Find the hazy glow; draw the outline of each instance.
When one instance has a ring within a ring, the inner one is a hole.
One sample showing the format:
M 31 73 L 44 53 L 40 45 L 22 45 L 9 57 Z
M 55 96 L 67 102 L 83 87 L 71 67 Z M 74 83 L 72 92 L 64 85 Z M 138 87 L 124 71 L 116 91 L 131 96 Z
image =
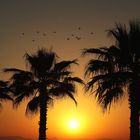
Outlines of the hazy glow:
M 31 53 L 35 52 L 39 48 L 44 47 L 48 49 L 52 48 L 58 55 L 61 59 L 59 60 L 71 60 L 78 58 L 79 65 L 73 67 L 74 76 L 82 77 L 87 82 L 83 75 L 85 66 L 87 62 L 92 56 L 81 58 L 81 50 L 84 48 L 109 46 L 112 45 L 112 41 L 106 37 L 106 30 L 112 28 L 115 22 L 120 22 L 127 23 L 128 19 L 140 18 L 140 1 L 136 0 L 133 1 L 129 0 L 113 0 L 104 1 L 94 0 L 72 0 L 48 1 L 50 0 L 42 1 L 36 1 L 32 0 L 28 1 L 23 1 L 15 0 L 11 1 L 1 0 L 0 5 L 1 10 L 0 15 L 1 19 L 0 26 L 0 80 L 3 79 L 9 80 L 9 75 L 1 73 L 3 68 L 9 68 L 13 67 L 23 69 L 25 68 L 24 58 L 23 57 L 26 52 Z M 113 105 L 109 113 L 103 113 L 95 101 L 94 97 L 84 93 L 83 87 L 77 86 L 77 94 L 75 97 L 78 103 L 77 108 L 70 99 L 65 98 L 61 100 L 55 100 L 53 108 L 50 104 L 47 119 L 47 137 L 51 139 L 55 138 L 61 140 L 65 138 L 77 140 L 78 139 L 89 139 L 93 138 L 97 139 L 106 137 L 113 139 L 119 139 L 126 140 L 129 136 L 129 117 L 130 119 L 129 110 L 128 99 L 125 99 L 123 103 L 119 103 L 115 106 Z M 3 109 L 0 113 L 0 136 L 12 136 L 17 135 L 37 139 L 38 137 L 38 129 L 39 113 L 33 117 L 29 118 L 25 116 L 27 101 L 25 100 L 19 107 L 17 111 L 13 110 L 11 102 L 2 102 Z M 76 36 L 81 37 L 81 39 L 77 41 Z M 79 31 L 78 27 L 82 27 Z M 40 33 L 36 33 L 39 29 Z M 24 35 L 20 34 L 24 32 Z M 56 33 L 52 32 L 56 31 Z
M 70 120 L 68 123 L 68 127 L 71 129 L 77 129 L 79 127 L 79 123 L 78 120 L 74 119 Z

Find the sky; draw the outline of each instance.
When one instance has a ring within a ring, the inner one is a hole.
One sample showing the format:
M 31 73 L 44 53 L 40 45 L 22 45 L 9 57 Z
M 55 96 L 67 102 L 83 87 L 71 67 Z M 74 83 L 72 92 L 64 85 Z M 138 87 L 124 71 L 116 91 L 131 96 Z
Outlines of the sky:
M 90 48 L 92 47 L 97 48 L 111 45 L 109 44 L 114 43 L 112 39 L 108 38 L 106 31 L 114 27 L 115 23 L 128 23 L 129 20 L 134 19 L 140 19 L 140 0 L 63 0 L 0 0 L 0 69 L 4 68 L 13 67 L 25 69 L 24 55 L 26 52 L 33 53 L 39 48 L 45 48 L 49 49 L 51 48 L 57 53 L 61 60 L 71 60 L 77 58 L 79 59 L 79 66 L 73 66 L 74 75 L 83 78 L 84 68 L 87 62 L 93 56 L 81 58 L 81 50 L 84 48 Z M 82 86 L 77 86 L 77 93 L 75 97 L 78 102 L 77 108 L 72 100 L 66 98 L 54 101 L 54 104 L 49 107 L 47 123 L 47 135 L 49 138 L 66 139 L 89 139 L 93 140 L 97 138 L 107 138 L 127 140 L 129 137 L 129 107 L 127 99 L 127 95 L 118 103 L 112 106 L 110 112 L 103 113 L 102 109 L 96 102 L 94 96 L 89 93 L 85 93 Z M 27 101 L 24 101 L 17 110 L 13 110 L 12 103 L 3 101 L 3 108 L 0 113 L 0 136 L 19 136 L 36 139 L 38 138 L 38 127 L 39 115 L 25 117 L 25 110 Z M 72 120 L 78 121 L 77 128 L 73 129 L 70 128 L 69 123 Z M 4 74 L 1 71 L 0 75 L 0 79 L 4 79 L 8 80 L 9 76 Z M 73 35 L 81 38 L 79 40 L 71 35 Z

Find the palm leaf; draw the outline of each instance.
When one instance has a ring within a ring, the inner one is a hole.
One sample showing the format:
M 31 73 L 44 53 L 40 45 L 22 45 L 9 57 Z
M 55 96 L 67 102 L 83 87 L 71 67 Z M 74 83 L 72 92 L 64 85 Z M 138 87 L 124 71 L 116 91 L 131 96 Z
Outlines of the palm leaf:
M 8 88 L 9 84 L 8 86 L 9 82 L 8 81 L 4 81 L 0 80 L 0 100 L 13 100 L 12 97 L 11 98 L 8 94 L 10 91 L 9 86 Z
M 106 91 L 103 95 L 98 97 L 98 101 L 100 105 L 101 104 L 104 110 L 109 109 L 110 109 L 112 102 L 115 103 L 121 99 L 123 95 L 124 91 L 123 93 L 122 87 L 117 87 Z
M 13 101 L 13 99 L 7 94 L 3 93 L 2 94 L 0 90 L 0 100 L 9 100 Z
M 78 77 L 67 77 L 66 76 L 65 81 L 72 82 L 72 83 L 75 82 L 82 84 L 84 84 L 84 81 Z
M 30 87 L 26 86 L 22 86 L 24 87 L 20 87 L 20 89 L 14 88 L 16 89 L 13 89 L 14 96 L 16 97 L 14 102 L 14 106 L 17 107 L 18 107 L 23 100 L 30 97 L 31 96 L 33 96 L 37 91 L 35 93 L 35 91 L 32 87 L 28 86 Z
M 84 56 L 88 54 L 102 55 L 103 55 L 107 54 L 101 49 L 91 48 L 86 49 L 88 48 L 86 48 L 82 50 L 82 56 Z
M 53 66 L 55 62 L 56 56 L 56 54 L 54 52 L 45 50 L 46 49 L 39 49 L 36 54 L 34 54 L 30 55 L 26 53 L 25 56 L 25 58 L 27 62 L 27 64 L 34 73 L 37 76 L 41 76 L 41 77 L 45 75 L 46 71 L 51 69 Z
M 69 83 L 59 82 L 59 84 L 50 89 L 49 92 L 53 94 L 51 95 L 57 96 L 61 96 L 59 97 L 64 96 L 68 93 L 66 92 L 74 93 L 75 91 L 75 85 L 71 83 Z
M 86 65 L 85 76 L 89 76 L 90 74 L 101 73 L 99 72 L 103 73 L 107 73 L 110 67 L 110 63 L 106 61 L 98 60 L 91 59 L 88 63 L 87 67 Z
M 54 67 L 54 71 L 63 71 L 69 68 L 70 68 L 71 64 L 78 64 L 77 61 L 77 59 L 75 59 L 71 61 L 62 61 L 58 63 L 56 63 Z
M 4 68 L 3 71 L 5 72 L 9 72 L 20 73 L 24 73 L 25 71 L 20 69 L 14 68 Z
M 107 74 L 103 75 L 96 75 L 92 77 L 90 81 L 86 84 L 85 89 L 87 91 L 91 90 L 92 91 L 95 83 L 96 84 L 97 84 L 105 80 L 108 76 Z
M 26 97 L 24 93 L 21 94 L 17 97 L 15 98 L 13 106 L 15 108 L 17 108 L 20 104 L 25 98 Z
M 76 107 L 77 106 L 77 102 L 72 93 L 71 92 L 67 92 L 67 96 L 71 98 L 75 103 Z
M 4 81 L 0 80 L 0 87 L 6 87 L 8 83 L 8 81 Z
M 31 114 L 37 113 L 39 109 L 40 98 L 41 97 L 37 96 L 35 97 L 31 100 L 28 102 L 26 110 L 26 115 Z

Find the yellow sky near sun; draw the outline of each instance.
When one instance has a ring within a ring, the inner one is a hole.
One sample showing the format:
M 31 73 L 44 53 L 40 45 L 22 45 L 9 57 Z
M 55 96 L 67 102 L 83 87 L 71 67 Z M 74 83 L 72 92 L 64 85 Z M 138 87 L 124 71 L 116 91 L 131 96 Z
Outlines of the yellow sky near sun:
M 110 113 L 103 114 L 101 108 L 96 104 L 94 96 L 88 94 L 84 94 L 83 87 L 79 86 L 78 85 L 76 98 L 78 102 L 78 106 L 76 107 L 73 101 L 67 98 L 56 100 L 54 101 L 54 105 L 49 107 L 47 122 L 47 135 L 49 138 L 56 137 L 61 139 L 64 138 L 98 138 L 102 137 L 123 138 L 127 138 L 129 135 L 129 113 L 127 99 L 120 105 L 116 106 L 111 109 Z M 38 123 L 39 115 L 35 116 L 32 118 L 27 118 L 24 114 L 25 112 L 26 102 L 22 103 L 17 111 L 13 110 L 11 104 L 3 102 L 3 109 L 0 115 L 0 120 L 2 120 L 0 127 L 0 135 L 17 135 L 29 137 L 34 138 L 38 138 Z M 53 48 L 63 60 L 63 58 L 67 60 L 70 59 L 79 58 L 79 66 L 75 66 L 71 69 L 74 70 L 74 75 L 83 78 L 83 74 L 85 65 L 87 61 L 91 57 L 82 58 L 80 57 L 81 49 L 85 47 L 89 40 L 81 40 L 81 42 L 68 42 L 64 41 L 62 47 L 61 41 L 55 41 L 54 44 L 55 44 Z M 16 40 L 18 41 L 13 43 L 22 48 L 15 48 L 16 56 L 13 50 L 9 53 L 9 58 L 3 60 L 3 66 L 6 66 L 8 63 L 8 67 L 12 67 L 25 68 L 25 64 L 22 56 L 24 55 L 25 46 L 27 46 L 29 42 L 25 42 L 24 40 Z M 79 120 L 79 127 L 72 131 L 68 126 L 68 122 L 73 119 Z M 28 49 L 28 52 L 31 53 L 36 51 L 38 46 L 32 44 L 32 48 Z M 1 74 L 1 77 L 6 78 L 9 76 Z M 94 45 L 96 47 L 99 41 L 97 39 Z M 48 42 L 44 40 L 44 44 Z M 12 44 L 9 41 L 8 45 Z
M 105 136 L 112 137 L 123 137 L 128 135 L 129 127 L 129 117 L 127 108 L 119 106 L 114 109 L 111 109 L 111 112 L 103 115 L 101 111 L 97 106 L 92 100 L 88 98 L 86 99 L 78 99 L 79 103 L 78 107 L 75 107 L 74 103 L 71 101 L 66 100 L 56 101 L 53 107 L 50 107 L 48 114 L 47 125 L 48 129 L 47 131 L 48 137 L 56 137 L 61 139 L 64 138 L 82 138 L 80 137 L 88 138 L 86 137 L 91 138 L 95 137 L 96 138 Z M 13 111 L 12 108 L 8 102 L 7 106 L 4 102 L 4 107 L 5 109 L 1 112 L 0 119 L 4 119 L 1 123 L 2 128 L 0 133 L 4 135 L 8 134 L 11 135 L 20 135 L 28 137 L 37 138 L 38 136 L 38 121 L 39 121 L 38 115 L 33 117 L 34 118 L 26 118 L 24 115 L 25 104 L 23 103 L 20 108 L 16 111 Z M 68 126 L 69 121 L 75 119 L 79 121 L 79 127 L 74 131 L 70 130 Z M 127 104 L 126 100 L 124 104 Z
M 79 104 L 76 108 L 71 100 L 69 102 L 67 98 L 66 101 L 57 101 L 56 105 L 54 105 L 54 111 L 52 108 L 50 111 L 50 115 L 51 117 L 48 116 L 48 128 L 53 126 L 53 129 L 48 129 L 48 133 L 53 134 L 53 133 L 57 134 L 54 136 L 60 136 L 61 138 L 65 137 L 82 138 L 80 137 L 89 138 L 95 138 L 107 136 L 108 137 L 122 137 L 122 138 L 127 136 L 129 128 L 128 109 L 126 107 L 118 108 L 122 106 L 116 106 L 116 108 L 115 109 L 111 109 L 111 110 L 110 114 L 106 113 L 107 114 L 103 114 L 101 110 L 94 101 L 90 98 L 82 95 L 78 95 L 78 100 Z M 71 119 L 75 119 L 79 121 L 79 127 L 74 131 L 70 131 L 68 127 L 67 128 L 67 124 Z M 54 117 L 53 114 L 55 111 L 56 115 Z M 127 105 L 127 101 L 124 102 L 126 103 L 123 103 Z M 62 136 L 59 135 L 62 134 Z

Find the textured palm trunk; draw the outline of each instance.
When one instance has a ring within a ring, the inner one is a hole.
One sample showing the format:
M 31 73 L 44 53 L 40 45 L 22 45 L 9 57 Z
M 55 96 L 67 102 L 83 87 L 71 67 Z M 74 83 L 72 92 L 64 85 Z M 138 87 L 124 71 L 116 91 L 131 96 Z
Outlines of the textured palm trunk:
M 47 117 L 47 100 L 46 87 L 43 87 L 41 91 L 40 92 L 40 115 L 39 130 L 39 140 L 46 140 L 46 131 Z
M 138 110 L 133 108 L 132 106 L 131 109 L 130 122 L 130 140 L 140 140 L 139 131 L 139 115 Z
M 140 93 L 139 88 L 139 83 L 138 76 L 136 77 L 134 77 L 131 84 L 130 83 L 130 87 L 129 92 L 130 90 L 129 96 L 130 110 L 131 110 L 130 113 L 130 140 L 140 140 L 139 124 L 139 91 Z

